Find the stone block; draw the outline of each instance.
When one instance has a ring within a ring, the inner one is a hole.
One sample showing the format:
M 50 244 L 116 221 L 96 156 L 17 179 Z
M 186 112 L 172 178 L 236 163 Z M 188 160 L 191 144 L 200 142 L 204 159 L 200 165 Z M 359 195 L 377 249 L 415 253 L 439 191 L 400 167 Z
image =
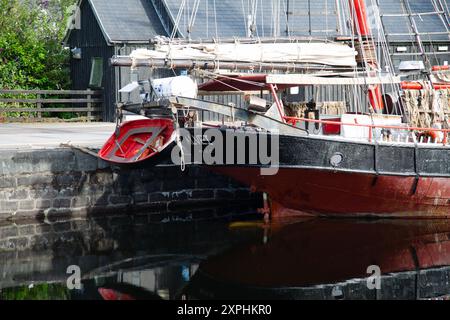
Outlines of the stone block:
M 52 203 L 52 201 L 48 199 L 39 199 L 35 201 L 36 210 L 37 209 L 47 209 L 51 207 Z
M 18 227 L 18 232 L 20 236 L 27 236 L 34 235 L 35 233 L 35 225 L 33 224 L 29 224 L 31 225 L 23 225 Z
M 30 187 L 43 186 L 47 186 L 52 184 L 54 180 L 54 176 L 50 175 L 28 175 L 26 176 L 19 176 L 17 179 L 17 186 Z
M 53 230 L 52 225 L 46 224 L 40 224 L 35 226 L 36 234 L 39 234 L 37 235 L 53 232 Z
M 161 202 L 166 202 L 171 200 L 171 193 L 167 192 L 155 192 L 157 193 L 153 193 L 149 194 L 149 201 L 150 203 Z
M 29 195 L 28 190 L 22 189 L 16 189 L 9 193 L 9 200 L 20 200 L 27 199 Z
M 72 220 L 71 222 L 71 226 L 72 230 L 77 231 L 84 231 L 89 229 L 90 227 L 90 221 L 85 219 L 81 219 L 79 220 Z
M 1 200 L 0 203 L 0 212 L 5 211 L 3 212 L 16 211 L 18 210 L 18 201 L 7 201 Z
M 10 226 L 6 226 L 0 227 L 0 239 L 5 239 L 10 237 L 14 237 L 18 236 L 18 229 L 16 226 L 12 226 L 12 225 Z
M 93 171 L 97 170 L 99 163 L 97 158 L 93 156 L 78 150 L 73 150 L 75 159 L 75 169 L 78 171 L 84 172 Z
M 43 199 L 53 199 L 57 197 L 59 192 L 51 187 L 47 187 L 45 188 L 40 188 L 33 190 L 30 191 L 30 198 L 38 200 Z
M 104 185 L 111 185 L 113 182 L 113 176 L 112 172 L 106 171 L 100 171 L 90 176 L 90 180 L 91 184 Z
M 404 273 L 399 273 L 387 275 L 381 277 L 381 289 L 378 293 L 377 298 L 383 300 L 416 300 L 416 272 L 402 272 Z
M 0 176 L 0 189 L 5 188 L 15 188 L 17 185 L 17 179 L 14 177 L 4 176 Z
M 115 205 L 127 205 L 131 203 L 131 197 L 127 196 L 115 195 L 110 195 L 109 198 L 109 203 Z
M 162 186 L 162 191 L 178 191 L 182 190 L 195 189 L 195 183 L 196 182 L 191 179 L 177 179 L 173 180 L 164 180 Z
M 79 197 L 74 197 L 72 200 L 71 207 L 74 208 L 79 208 L 86 207 L 90 206 L 91 202 L 91 200 L 89 196 L 81 196 Z
M 233 191 L 228 189 L 218 189 L 216 190 L 215 191 L 215 198 L 218 199 L 234 199 L 234 195 L 235 195 Z
M 35 201 L 33 200 L 23 200 L 19 202 L 19 210 L 33 210 L 35 207 Z
M 431 298 L 439 296 L 450 295 L 450 267 L 444 267 L 442 268 L 435 268 L 427 270 L 420 270 L 418 277 L 418 291 L 419 298 Z
M 146 193 L 135 193 L 133 196 L 134 203 L 138 204 L 141 203 L 148 203 L 149 201 L 149 195 Z
M 192 199 L 209 199 L 214 197 L 214 191 L 210 189 L 208 190 L 193 190 L 191 196 Z
M 63 232 L 70 231 L 71 229 L 71 222 L 69 221 L 65 221 L 67 222 L 57 222 L 53 224 L 53 230 L 56 232 Z
M 70 208 L 71 206 L 71 199 L 69 198 L 57 198 L 53 200 L 53 208 L 59 209 L 60 208 Z

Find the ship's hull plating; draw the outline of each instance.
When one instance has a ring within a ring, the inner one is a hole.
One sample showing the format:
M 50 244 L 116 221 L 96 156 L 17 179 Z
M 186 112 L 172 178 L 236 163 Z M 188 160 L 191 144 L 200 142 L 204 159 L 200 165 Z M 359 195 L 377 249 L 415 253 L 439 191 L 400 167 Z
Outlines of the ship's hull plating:
M 450 217 L 450 148 L 437 145 L 394 144 L 355 142 L 323 137 L 303 136 L 287 136 L 279 135 L 279 167 L 276 175 L 261 175 L 261 165 L 248 163 L 234 164 L 217 164 L 210 166 L 212 170 L 231 177 L 256 191 L 268 193 L 273 215 L 312 214 L 316 215 L 406 217 Z M 248 161 L 250 152 L 256 152 L 251 146 L 260 145 L 260 133 L 252 133 L 235 130 L 234 136 L 247 135 L 247 145 L 235 146 L 235 155 L 244 150 Z M 224 134 L 224 141 L 230 138 Z M 275 149 L 271 143 L 270 150 Z
M 272 214 L 278 216 L 301 214 L 311 214 L 337 216 L 352 216 L 417 217 L 450 217 L 450 195 L 449 178 L 439 178 L 421 177 L 417 182 L 415 177 L 395 176 L 388 176 L 349 172 L 336 172 L 317 169 L 280 169 L 275 176 L 260 176 L 258 168 L 242 167 L 216 167 L 214 170 L 237 180 L 259 191 L 263 191 L 269 194 L 271 202 Z

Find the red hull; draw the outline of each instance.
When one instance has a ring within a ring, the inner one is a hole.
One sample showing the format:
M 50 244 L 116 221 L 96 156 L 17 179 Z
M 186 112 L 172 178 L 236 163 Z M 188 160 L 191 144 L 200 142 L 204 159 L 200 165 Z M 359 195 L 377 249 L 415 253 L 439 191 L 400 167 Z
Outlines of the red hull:
M 231 177 L 249 186 L 254 190 L 268 193 L 271 200 L 272 216 L 283 216 L 297 214 L 307 214 L 335 216 L 373 216 L 413 218 L 422 217 L 430 217 L 437 218 L 450 217 L 450 178 L 437 178 L 421 177 L 417 183 L 415 177 L 393 176 L 378 176 L 367 174 L 308 169 L 280 169 L 275 176 L 260 176 L 260 168 L 240 167 L 219 167 L 213 169 L 220 173 Z

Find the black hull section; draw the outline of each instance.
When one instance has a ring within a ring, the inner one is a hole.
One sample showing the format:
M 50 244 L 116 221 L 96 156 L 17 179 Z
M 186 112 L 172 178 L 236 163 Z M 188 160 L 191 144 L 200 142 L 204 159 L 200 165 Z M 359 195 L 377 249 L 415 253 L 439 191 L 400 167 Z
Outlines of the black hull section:
M 379 175 L 411 176 L 420 177 L 445 177 L 450 178 L 450 147 L 434 144 L 391 144 L 342 141 L 313 136 L 304 136 L 268 135 L 261 133 L 238 130 L 221 130 L 223 142 L 222 146 L 215 146 L 215 152 L 219 151 L 223 156 L 213 163 L 204 163 L 204 153 L 215 154 L 211 151 L 214 141 L 207 129 L 191 131 L 192 144 L 185 149 L 186 163 L 192 163 L 221 166 L 236 166 L 263 167 L 268 166 L 259 155 L 255 161 L 255 154 L 267 155 L 271 159 L 277 159 L 280 168 L 292 168 L 329 170 L 335 172 L 349 172 Z M 231 153 L 229 146 L 233 148 L 234 157 L 227 157 Z M 272 150 L 279 155 L 274 158 Z M 262 144 L 266 146 L 261 150 Z M 273 143 L 275 139 L 279 143 Z

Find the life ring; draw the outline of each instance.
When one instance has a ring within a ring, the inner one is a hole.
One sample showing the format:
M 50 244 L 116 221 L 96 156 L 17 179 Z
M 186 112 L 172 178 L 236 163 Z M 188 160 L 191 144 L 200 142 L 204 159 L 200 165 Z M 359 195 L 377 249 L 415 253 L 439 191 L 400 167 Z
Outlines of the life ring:
M 428 142 L 430 138 L 432 143 L 442 143 L 440 135 L 439 137 L 439 132 L 435 130 L 428 130 L 419 134 L 419 142 L 423 136 L 423 140 L 424 142 L 426 138 L 427 139 L 426 141 Z

